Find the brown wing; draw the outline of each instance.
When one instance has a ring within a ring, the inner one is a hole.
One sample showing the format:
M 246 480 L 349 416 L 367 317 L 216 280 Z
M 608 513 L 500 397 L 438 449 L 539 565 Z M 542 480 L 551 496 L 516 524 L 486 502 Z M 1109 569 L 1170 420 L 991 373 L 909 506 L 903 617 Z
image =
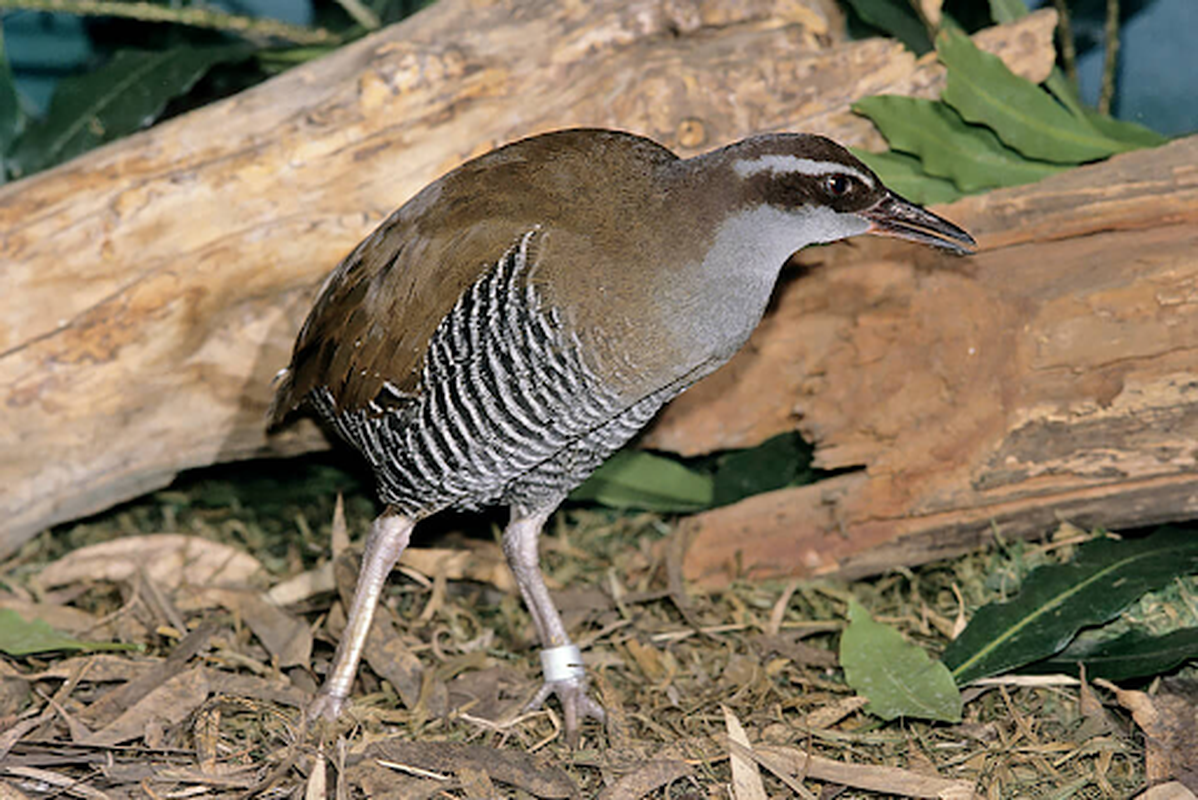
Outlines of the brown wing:
M 671 152 L 643 138 L 610 132 L 578 130 L 558 132 L 521 141 L 475 159 L 430 185 L 396 212 L 350 254 L 329 277 L 299 335 L 290 364 L 279 384 L 270 417 L 273 425 L 302 403 L 311 392 L 325 387 L 341 412 L 418 394 L 424 357 L 431 335 L 462 294 L 516 242 L 520 235 L 538 226 L 553 228 L 563 208 L 590 204 L 593 198 L 614 195 L 595 190 L 580 197 L 575 187 L 595 187 L 612 179 L 611 162 L 625 160 L 648 164 L 676 159 Z M 607 155 L 597 161 L 593 156 L 598 149 Z
M 422 237 L 414 224 L 397 214 L 358 246 L 328 278 L 297 339 L 292 360 L 279 385 L 270 416 L 273 425 L 299 406 L 314 389 L 328 389 L 338 411 L 360 410 L 376 399 L 382 404 L 418 394 L 420 374 L 427 345 L 438 324 L 462 294 L 519 237 L 519 226 L 489 220 L 458 237 Z

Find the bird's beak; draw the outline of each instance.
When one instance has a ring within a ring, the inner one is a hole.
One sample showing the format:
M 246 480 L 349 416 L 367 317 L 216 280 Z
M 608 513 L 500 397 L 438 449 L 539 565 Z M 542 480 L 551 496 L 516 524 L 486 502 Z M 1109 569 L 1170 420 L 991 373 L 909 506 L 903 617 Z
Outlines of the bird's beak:
M 937 215 L 889 191 L 882 199 L 872 206 L 857 213 L 871 224 L 868 233 L 907 240 L 948 250 L 959 255 L 970 255 L 977 246 L 976 242 L 966 231 Z

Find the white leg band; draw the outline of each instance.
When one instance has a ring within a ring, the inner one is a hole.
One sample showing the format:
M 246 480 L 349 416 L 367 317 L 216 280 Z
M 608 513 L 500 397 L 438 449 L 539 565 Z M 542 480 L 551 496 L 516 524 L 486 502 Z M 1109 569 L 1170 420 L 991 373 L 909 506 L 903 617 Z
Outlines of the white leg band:
M 548 683 L 576 680 L 580 680 L 586 676 L 579 648 L 574 643 L 557 647 L 541 649 L 540 654 L 544 679 Z

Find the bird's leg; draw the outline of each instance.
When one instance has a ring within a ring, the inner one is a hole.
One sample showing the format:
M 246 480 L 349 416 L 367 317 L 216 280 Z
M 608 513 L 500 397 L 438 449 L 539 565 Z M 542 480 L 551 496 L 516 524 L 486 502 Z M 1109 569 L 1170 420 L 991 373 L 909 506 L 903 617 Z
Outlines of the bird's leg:
M 330 720 L 336 720 L 351 689 L 380 594 L 387 578 L 408 543 L 415 521 L 408 517 L 386 511 L 374 521 L 367 539 L 359 574 L 345 629 L 338 645 L 332 667 L 309 709 L 309 718 L 323 717 Z
M 541 656 L 544 684 L 528 705 L 537 708 L 551 695 L 557 695 L 562 704 L 567 741 L 576 741 L 581 720 L 588 716 L 604 720 L 603 708 L 587 694 L 587 681 L 578 648 L 571 641 L 545 584 L 539 565 L 537 544 L 540 532 L 552 509 L 526 513 L 513 509 L 511 520 L 503 536 L 503 550 L 533 620 L 542 646 Z

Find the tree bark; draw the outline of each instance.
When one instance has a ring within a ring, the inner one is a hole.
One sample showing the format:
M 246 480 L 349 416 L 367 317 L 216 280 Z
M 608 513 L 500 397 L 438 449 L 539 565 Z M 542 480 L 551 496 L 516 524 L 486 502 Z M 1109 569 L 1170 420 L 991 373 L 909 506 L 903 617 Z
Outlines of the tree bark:
M 847 110 L 852 99 L 881 92 L 936 96 L 944 73 L 932 57 L 918 60 L 893 41 L 845 42 L 834 0 L 730 0 L 489 3 L 443 0 L 413 18 L 239 95 L 129 137 L 43 174 L 0 188 L 0 404 L 0 557 L 46 526 L 98 511 L 168 483 L 179 470 L 235 459 L 296 453 L 328 445 L 310 422 L 268 438 L 263 428 L 273 375 L 284 365 L 317 281 L 382 218 L 436 176 L 494 145 L 548 129 L 573 125 L 620 127 L 648 135 L 688 155 L 763 130 L 786 128 L 824 132 L 850 144 L 881 145 L 870 125 Z M 977 37 L 1023 75 L 1043 80 L 1051 64 L 1052 13 L 1043 13 Z
M 853 471 L 813 485 L 770 493 L 690 518 L 682 526 L 689 543 L 683 566 L 686 578 L 716 586 L 739 574 L 756 578 L 835 572 L 855 576 L 960 553 L 991 538 L 1040 535 L 1066 519 L 1080 526 L 1133 527 L 1198 516 L 1198 169 L 1198 136 L 1152 150 L 1137 151 L 1031 185 L 964 199 L 942 211 L 977 236 L 981 252 L 960 261 L 896 243 L 869 241 L 803 255 L 804 262 L 823 262 L 781 289 L 774 311 L 735 360 L 667 409 L 646 444 L 688 452 L 746 446 L 797 425 L 816 446 L 817 467 Z

